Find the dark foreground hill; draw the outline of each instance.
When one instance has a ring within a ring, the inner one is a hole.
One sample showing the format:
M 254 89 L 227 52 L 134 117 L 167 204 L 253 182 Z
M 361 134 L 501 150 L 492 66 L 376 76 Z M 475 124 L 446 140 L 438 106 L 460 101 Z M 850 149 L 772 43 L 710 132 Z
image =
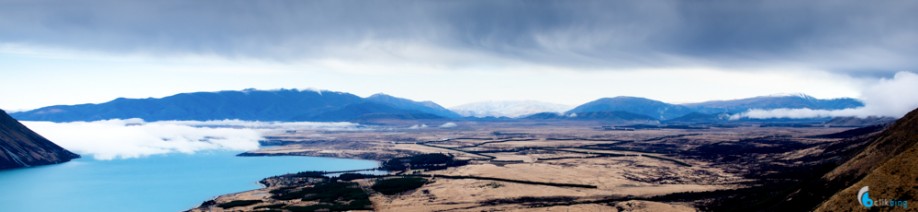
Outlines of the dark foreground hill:
M 918 136 L 918 110 L 914 110 L 892 124 L 866 127 L 818 137 L 845 138 L 838 141 L 823 145 L 805 146 L 798 151 L 783 153 L 785 155 L 806 152 L 805 156 L 784 162 L 793 162 L 786 164 L 761 164 L 756 175 L 750 175 L 761 180 L 752 187 L 723 193 L 727 198 L 715 201 L 708 206 L 708 210 L 721 211 L 867 211 L 858 201 L 857 193 L 864 186 L 869 186 L 869 195 L 874 201 L 889 200 L 899 200 L 914 201 L 918 195 Z M 904 208 L 874 206 L 876 211 L 905 211 Z
M 918 146 L 918 108 L 901 118 L 881 131 L 860 136 L 855 136 L 844 140 L 838 143 L 840 148 L 830 148 L 821 153 L 810 157 L 824 157 L 831 154 L 833 158 L 844 159 L 837 163 L 828 163 L 820 168 L 814 168 L 805 171 L 816 176 L 801 185 L 787 190 L 791 192 L 784 196 L 768 210 L 789 211 L 858 211 L 867 209 L 858 202 L 857 193 L 864 185 L 869 187 L 869 196 L 875 200 L 886 199 L 914 201 L 918 195 Z M 875 207 L 880 211 L 903 210 L 903 208 L 889 207 Z M 860 134 L 854 132 L 867 128 L 848 130 L 855 134 Z M 856 142 L 863 139 L 867 142 Z
M 5 169 L 43 165 L 60 163 L 69 161 L 79 156 L 55 144 L 27 128 L 0 109 L 0 169 Z
M 260 90 L 249 89 L 240 91 L 198 92 L 179 94 L 162 98 L 131 99 L 121 98 L 99 104 L 62 105 L 52 106 L 12 114 L 13 117 L 23 120 L 66 122 L 73 121 L 90 121 L 112 119 L 140 118 L 149 121 L 172 120 L 215 120 L 232 119 L 266 121 L 359 121 L 375 119 L 438 119 L 456 117 L 459 116 L 431 102 L 417 102 L 380 94 L 365 99 L 349 93 L 342 92 L 288 89 L 274 90 Z
M 914 202 L 918 196 L 918 110 L 914 110 L 896 122 L 884 132 L 875 138 L 873 142 L 850 160 L 823 176 L 821 180 L 825 182 L 845 185 L 844 189 L 834 194 L 819 206 L 816 211 L 854 211 L 864 209 L 862 205 L 857 202 L 857 193 L 864 186 L 869 186 L 869 196 L 877 202 L 883 199 L 896 200 L 902 200 Z M 881 208 L 881 210 L 903 210 L 902 207 Z

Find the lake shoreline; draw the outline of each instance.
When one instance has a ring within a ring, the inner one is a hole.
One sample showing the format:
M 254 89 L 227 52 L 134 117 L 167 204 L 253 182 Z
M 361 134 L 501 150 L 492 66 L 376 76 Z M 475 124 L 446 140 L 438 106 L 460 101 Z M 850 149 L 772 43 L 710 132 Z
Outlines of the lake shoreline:
M 0 193 L 0 211 L 53 211 L 65 208 L 70 211 L 182 211 L 199 205 L 203 201 L 222 195 L 237 193 L 264 187 L 259 181 L 268 177 L 307 170 L 340 171 L 373 168 L 379 167 L 378 161 L 321 157 L 270 157 L 258 158 L 236 157 L 241 151 L 205 151 L 193 154 L 173 153 L 126 159 L 106 160 L 96 160 L 90 154 L 81 159 L 59 164 L 4 171 L 0 172 L 0 186 L 15 192 Z M 52 205 L 34 203 L 38 200 L 56 202 Z M 111 202 L 119 204 L 96 204 L 100 202 Z
M 350 156 L 345 156 L 338 154 L 311 154 L 314 152 L 298 152 L 276 153 L 255 153 L 247 151 L 235 155 L 235 157 L 281 157 L 285 156 L 308 157 L 338 159 L 355 160 L 362 160 L 373 161 L 377 163 L 376 167 L 365 169 L 341 170 L 323 171 L 319 171 L 328 174 L 347 173 L 378 170 L 382 168 L 382 164 L 387 158 L 382 158 L 367 154 L 362 154 L 358 157 Z M 241 195 L 242 194 L 259 190 L 263 190 L 271 187 L 265 183 L 265 180 L 271 178 L 283 175 L 297 173 L 297 172 L 292 172 L 271 176 L 266 176 L 257 182 L 261 187 L 259 188 L 217 195 L 207 200 L 203 201 L 198 205 L 185 211 L 191 211 L 197 209 L 199 209 L 213 205 L 218 198 Z M 317 170 L 302 170 L 298 172 L 316 171 Z

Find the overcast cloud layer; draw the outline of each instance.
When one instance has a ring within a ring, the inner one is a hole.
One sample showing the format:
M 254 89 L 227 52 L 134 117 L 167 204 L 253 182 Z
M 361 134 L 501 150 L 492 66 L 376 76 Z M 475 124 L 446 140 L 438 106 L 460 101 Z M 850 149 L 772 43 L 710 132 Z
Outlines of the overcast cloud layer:
M 7 44 L 44 46 L 115 53 L 136 53 L 160 55 L 211 55 L 285 61 L 337 58 L 368 60 L 418 60 L 448 66 L 480 65 L 483 59 L 488 66 L 527 63 L 588 69 L 683 66 L 756 67 L 793 67 L 889 76 L 896 71 L 913 70 L 918 66 L 918 28 L 913 22 L 918 19 L 918 1 L 908 0 L 876 1 L 804 1 L 782 0 L 742 1 L 391 1 L 114 1 L 101 0 L 80 1 L 6 0 L 0 10 L 0 42 Z
M 918 71 L 918 0 L 864 1 L 847 0 L 657 1 L 262 1 L 220 0 L 186 1 L 173 0 L 151 1 L 82 0 L 68 1 L 24 0 L 0 0 L 0 107 L 7 110 L 24 110 L 59 104 L 101 103 L 120 97 L 136 98 L 163 97 L 183 92 L 283 88 L 315 88 L 349 92 L 366 97 L 379 92 L 417 100 L 431 100 L 448 107 L 488 100 L 538 100 L 575 106 L 601 97 L 639 96 L 675 103 L 744 98 L 779 93 L 804 93 L 820 98 L 855 97 L 866 101 L 869 106 L 854 115 L 902 114 L 901 108 L 914 108 L 908 90 L 890 89 L 873 93 L 874 88 L 893 82 L 906 85 L 918 81 L 906 74 Z M 825 115 L 824 111 L 757 111 L 767 115 L 804 114 Z M 901 97 L 902 101 L 877 101 L 891 95 Z

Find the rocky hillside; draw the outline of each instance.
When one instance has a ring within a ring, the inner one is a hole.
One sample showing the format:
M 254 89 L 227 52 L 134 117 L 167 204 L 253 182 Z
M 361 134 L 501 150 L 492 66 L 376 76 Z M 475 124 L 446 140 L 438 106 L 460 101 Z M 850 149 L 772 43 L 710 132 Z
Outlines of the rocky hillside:
M 820 152 L 809 155 L 815 165 L 801 166 L 807 170 L 790 172 L 786 174 L 805 176 L 799 185 L 788 188 L 774 186 L 766 188 L 767 191 L 778 193 L 785 191 L 790 192 L 774 202 L 763 201 L 768 208 L 762 210 L 773 211 L 860 211 L 866 208 L 858 202 L 857 193 L 864 186 L 869 186 L 869 196 L 876 201 L 880 199 L 897 199 L 913 201 L 918 197 L 918 168 L 918 110 L 914 110 L 884 129 L 880 126 L 860 128 L 829 136 L 846 138 L 827 147 Z M 903 208 L 882 207 L 874 207 L 882 211 L 901 210 Z
M 880 135 L 868 146 L 864 150 L 842 165 L 825 175 L 823 179 L 829 181 L 850 181 L 845 185 L 850 185 L 833 195 L 819 206 L 816 211 L 853 211 L 865 208 L 857 202 L 857 193 L 864 186 L 869 186 L 869 195 L 873 200 L 884 199 L 894 199 L 910 201 L 915 201 L 918 196 L 918 158 L 918 110 L 914 110 L 899 120 Z M 902 208 L 884 208 L 880 210 L 895 209 L 900 211 Z
M 865 186 L 869 186 L 869 196 L 878 206 L 883 199 L 914 201 L 918 195 L 918 154 L 918 108 L 893 123 L 863 127 L 835 133 L 810 137 L 816 139 L 840 139 L 827 143 L 807 146 L 801 149 L 783 153 L 778 158 L 779 163 L 766 163 L 753 168 L 750 177 L 761 179 L 758 186 L 724 192 L 713 201 L 705 201 L 704 209 L 714 211 L 864 211 L 865 207 L 860 204 L 857 197 L 859 190 Z M 900 207 L 874 206 L 870 211 L 905 211 Z M 703 195 L 691 194 L 698 196 L 703 199 Z M 759 160 L 768 158 L 755 158 Z
M 52 164 L 66 162 L 79 156 L 55 144 L 29 129 L 16 120 L 11 117 L 4 111 L 0 110 L 0 169 L 5 169 Z

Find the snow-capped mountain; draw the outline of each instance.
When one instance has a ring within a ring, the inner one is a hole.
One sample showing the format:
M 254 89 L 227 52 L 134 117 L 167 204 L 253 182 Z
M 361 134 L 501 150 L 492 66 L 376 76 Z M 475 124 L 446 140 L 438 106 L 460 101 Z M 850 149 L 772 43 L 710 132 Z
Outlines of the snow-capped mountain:
M 536 101 L 526 100 L 528 101 L 488 101 L 472 103 L 456 106 L 449 109 L 464 116 L 479 117 L 486 117 L 490 116 L 495 117 L 509 117 L 514 118 L 536 113 L 547 112 L 554 112 L 561 113 L 573 108 L 572 106 Z

